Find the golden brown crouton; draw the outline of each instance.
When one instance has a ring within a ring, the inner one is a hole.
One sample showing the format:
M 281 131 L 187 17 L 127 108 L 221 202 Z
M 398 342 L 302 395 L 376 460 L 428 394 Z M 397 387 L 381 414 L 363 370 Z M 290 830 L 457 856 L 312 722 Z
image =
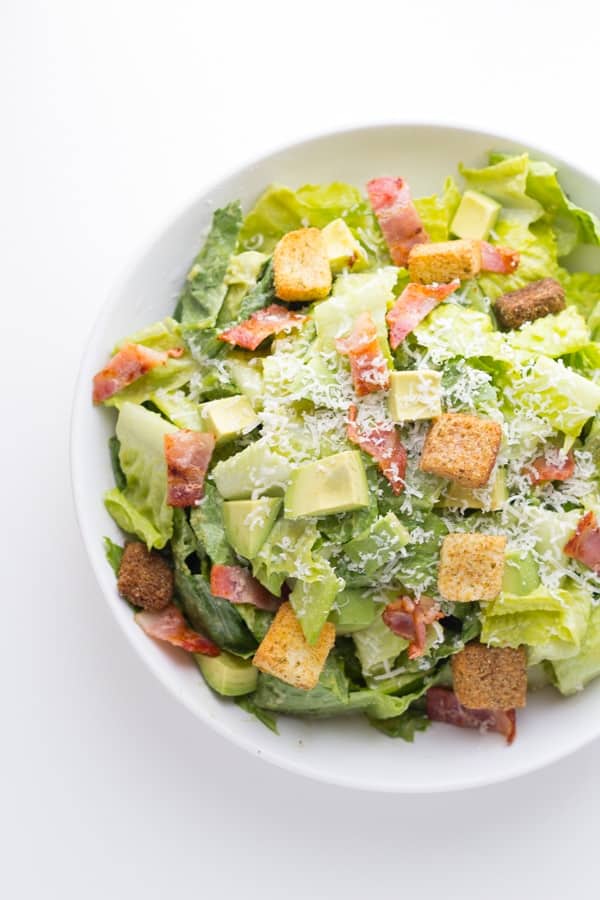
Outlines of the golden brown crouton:
M 438 590 L 444 599 L 456 602 L 487 601 L 494 599 L 500 592 L 504 573 L 506 537 L 502 535 L 492 535 L 473 533 L 453 533 L 445 536 L 442 544 L 440 563 L 438 573 Z
M 421 470 L 456 482 L 461 485 L 471 488 L 480 488 L 487 484 L 495 464 L 501 441 L 502 431 L 500 424 L 491 419 L 467 414 L 455 413 L 446 413 L 439 417 L 430 428 L 425 441 L 420 462 Z
M 306 641 L 300 623 L 289 602 L 285 602 L 280 607 L 266 635 L 258 648 L 253 661 L 254 665 L 262 671 L 275 677 L 299 689 L 310 690 L 316 686 L 328 655 L 335 641 L 335 626 L 331 623 L 325 623 L 317 641 L 312 645 Z
M 458 700 L 463 706 L 473 709 L 500 709 L 504 710 L 526 706 L 527 677 L 526 666 L 526 654 L 524 649 L 500 648 L 491 648 L 475 642 L 467 645 L 452 658 L 453 687 Z
M 315 228 L 304 228 L 285 234 L 277 244 L 273 253 L 273 261 L 275 292 L 278 299 L 286 301 L 306 301 L 326 298 L 331 289 L 332 277 L 326 244 L 319 229 Z
M 117 585 L 120 594 L 127 600 L 136 606 L 149 610 L 163 610 L 170 602 L 173 595 L 174 583 L 173 572 L 167 561 L 155 551 L 148 551 L 145 545 L 139 542 L 132 542 L 125 545 L 119 569 Z
M 410 280 L 421 284 L 446 283 L 456 278 L 463 280 L 475 277 L 481 269 L 481 250 L 479 241 L 469 240 L 455 240 L 446 242 L 417 244 L 410 251 L 408 265 Z
M 515 291 L 503 295 L 495 301 L 494 308 L 500 326 L 505 329 L 517 329 L 525 323 L 547 315 L 557 313 L 565 309 L 565 296 L 563 286 L 553 278 L 544 278 Z

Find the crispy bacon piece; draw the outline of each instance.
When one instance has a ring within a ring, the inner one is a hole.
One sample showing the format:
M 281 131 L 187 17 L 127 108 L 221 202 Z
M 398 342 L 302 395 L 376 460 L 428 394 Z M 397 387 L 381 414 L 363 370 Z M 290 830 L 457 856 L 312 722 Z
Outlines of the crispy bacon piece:
M 389 249 L 392 260 L 397 266 L 406 266 L 410 249 L 416 244 L 428 242 L 429 238 L 424 228 L 420 217 L 412 200 L 409 186 L 402 178 L 382 177 L 368 181 L 367 192 L 371 206 L 376 216 Z
M 481 270 L 484 271 L 502 274 L 511 274 L 518 268 L 520 260 L 520 256 L 519 252 L 510 248 L 501 246 L 495 246 L 485 241 L 480 241 L 481 253 Z
M 349 357 L 353 384 L 358 396 L 364 396 L 370 393 L 388 389 L 390 382 L 389 370 L 381 349 L 375 324 L 370 313 L 366 310 L 356 320 L 353 331 L 348 338 L 336 340 L 336 347 L 339 353 Z
M 460 279 L 455 279 L 447 284 L 439 284 L 423 285 L 410 282 L 401 293 L 392 309 L 387 314 L 386 319 L 390 332 L 390 344 L 392 349 L 396 349 L 405 337 L 416 328 L 423 319 L 443 300 L 460 287 Z
M 250 350 L 254 350 L 268 337 L 284 331 L 288 331 L 301 325 L 307 317 L 291 311 L 277 304 L 273 304 L 263 309 L 255 312 L 246 320 L 218 335 L 219 340 Z
M 210 577 L 210 589 L 214 596 L 228 600 L 233 604 L 246 603 L 251 604 L 260 609 L 271 611 L 278 609 L 281 601 L 272 595 L 252 576 L 248 570 L 240 566 L 217 565 L 212 566 Z
M 568 541 L 564 548 L 565 554 L 579 561 L 595 572 L 600 575 L 600 529 L 594 512 L 590 511 L 583 516 L 578 523 L 576 531 L 572 538 Z
M 103 402 L 147 373 L 158 366 L 165 365 L 169 358 L 179 358 L 184 352 L 182 347 L 175 348 L 165 351 L 157 351 L 139 344 L 127 343 L 114 355 L 104 369 L 95 375 L 93 381 L 93 402 L 97 404 Z
M 349 440 L 377 461 L 379 468 L 390 484 L 394 494 L 398 495 L 404 490 L 407 462 L 407 452 L 401 441 L 399 433 L 392 423 L 382 423 L 366 431 L 361 429 L 357 424 L 357 407 L 353 405 L 348 410 L 347 436 Z
M 147 635 L 166 642 L 190 652 L 210 656 L 217 656 L 221 653 L 219 647 L 206 637 L 190 628 L 186 623 L 181 612 L 172 602 L 164 609 L 160 611 L 141 611 L 134 615 L 135 620 Z
M 433 598 L 425 596 L 415 599 L 406 596 L 402 596 L 386 606 L 382 616 L 384 622 L 394 633 L 410 641 L 408 649 L 408 659 L 418 659 L 425 652 L 426 627 L 435 621 L 445 617 L 438 604 Z
M 516 734 L 516 714 L 514 709 L 504 710 L 485 709 L 481 710 L 468 709 L 460 704 L 455 694 L 452 690 L 440 687 L 433 687 L 428 690 L 426 697 L 427 716 L 432 720 L 442 722 L 464 728 L 478 729 L 483 732 L 496 732 L 504 736 L 509 746 L 514 741 Z
M 575 460 L 573 455 L 570 451 L 566 456 L 562 457 L 557 453 L 550 456 L 541 456 L 523 468 L 521 474 L 526 475 L 532 484 L 537 484 L 552 481 L 565 481 L 573 476 L 575 469 Z
M 205 478 L 215 444 L 214 434 L 182 429 L 164 436 L 164 448 L 167 467 L 167 504 L 176 507 L 185 507 L 197 505 L 203 496 Z

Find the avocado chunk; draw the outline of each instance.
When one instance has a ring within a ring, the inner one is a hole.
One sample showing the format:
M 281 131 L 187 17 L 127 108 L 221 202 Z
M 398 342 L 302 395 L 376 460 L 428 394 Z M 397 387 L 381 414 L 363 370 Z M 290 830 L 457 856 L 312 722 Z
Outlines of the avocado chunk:
M 366 628 L 372 623 L 376 615 L 377 607 L 373 599 L 365 594 L 364 590 L 352 589 L 346 589 L 338 594 L 335 600 L 334 606 L 328 618 L 335 626 L 337 635 L 347 635 Z
M 223 502 L 223 518 L 226 535 L 229 542 L 239 555 L 248 559 L 254 558 L 268 536 L 279 513 L 282 502 L 280 498 L 263 497 L 255 500 L 232 500 Z
M 291 470 L 291 464 L 287 459 L 269 449 L 261 439 L 238 453 L 216 464 L 213 471 L 213 478 L 219 492 L 224 499 L 247 499 L 264 495 L 281 496 L 284 487 L 288 482 Z
M 241 352 L 234 351 L 226 358 L 225 365 L 232 379 L 241 393 L 249 399 L 254 409 L 261 409 L 264 390 L 262 369 L 263 361 L 261 357 L 256 356 L 249 358 Z
M 203 430 L 212 432 L 215 436 L 217 444 L 222 444 L 252 430 L 260 423 L 250 401 L 247 397 L 239 395 L 210 401 L 200 405 L 200 416 L 203 426 Z
M 194 655 L 198 666 L 205 680 L 212 689 L 223 696 L 241 696 L 252 692 L 256 689 L 258 672 L 250 660 L 245 660 L 224 651 L 215 657 L 210 657 L 198 654 Z
M 367 254 L 346 223 L 343 219 L 338 218 L 324 227 L 321 232 L 325 243 L 327 254 L 332 272 L 336 273 L 345 268 L 357 270 L 365 266 L 368 262 Z
M 400 549 L 408 543 L 411 535 L 393 512 L 388 512 L 385 516 L 379 517 L 374 523 L 369 530 L 344 545 L 343 550 L 347 557 L 360 569 L 361 575 L 368 579 L 373 577 L 382 568 L 393 560 Z
M 367 479 L 359 451 L 345 451 L 322 459 L 301 465 L 292 471 L 289 484 L 285 492 L 284 503 L 284 518 L 293 519 L 339 513 L 358 509 L 369 506 L 369 496 Z
M 451 225 L 451 232 L 461 239 L 485 240 L 496 223 L 500 209 L 500 204 L 488 196 L 472 190 L 468 190 L 464 193 Z
M 415 371 L 408 371 L 392 372 L 390 378 L 390 390 L 388 396 L 388 404 L 390 416 L 394 422 L 402 422 L 433 418 L 441 415 L 441 373 L 433 370 L 422 369 Z
M 540 583 L 538 568 L 531 554 L 527 553 L 523 557 L 519 551 L 509 551 L 505 557 L 505 566 L 502 585 L 502 592 L 514 595 L 524 596 L 536 590 Z
M 455 482 L 451 482 L 449 487 L 439 505 L 446 508 L 473 509 L 479 509 L 489 511 L 497 511 L 501 509 L 508 498 L 508 492 L 506 486 L 505 471 L 498 468 L 493 484 L 476 489 L 466 487 Z

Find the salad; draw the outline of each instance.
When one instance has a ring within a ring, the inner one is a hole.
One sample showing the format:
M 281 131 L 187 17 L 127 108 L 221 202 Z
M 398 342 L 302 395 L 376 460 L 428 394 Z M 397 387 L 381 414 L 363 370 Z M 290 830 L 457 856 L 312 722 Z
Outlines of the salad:
M 93 402 L 115 409 L 117 423 L 109 445 L 116 486 L 103 497 L 107 510 L 125 534 L 124 547 L 104 539 L 120 595 L 134 607 L 135 620 L 148 635 L 192 654 L 208 686 L 276 730 L 277 714 L 320 717 L 357 713 L 386 735 L 411 740 L 434 721 L 516 737 L 516 710 L 526 705 L 528 692 L 549 684 L 568 696 L 600 674 L 600 483 L 600 275 L 575 270 L 572 253 L 581 244 L 600 245 L 600 220 L 568 199 L 551 164 L 520 155 L 492 153 L 484 168 L 460 167 L 461 186 L 449 176 L 439 194 L 414 199 L 403 177 L 376 177 L 362 190 L 345 183 L 268 188 L 245 216 L 238 201 L 217 210 L 171 316 L 121 340 L 94 381 Z

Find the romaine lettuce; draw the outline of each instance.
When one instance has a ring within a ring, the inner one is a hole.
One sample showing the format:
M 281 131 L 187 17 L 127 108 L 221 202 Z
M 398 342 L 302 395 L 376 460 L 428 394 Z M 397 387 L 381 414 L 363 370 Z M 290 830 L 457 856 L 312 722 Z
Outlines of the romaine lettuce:
M 589 682 L 600 675 L 600 607 L 596 606 L 592 609 L 584 636 L 578 653 L 570 657 L 553 661 L 552 665 L 556 685 L 562 694 L 568 695 L 583 689 Z
M 426 231 L 431 241 L 447 241 L 450 236 L 450 226 L 460 202 L 461 197 L 460 192 L 453 178 L 448 176 L 444 183 L 442 195 L 434 195 L 415 199 L 414 203 Z
M 517 349 L 521 349 L 533 354 L 539 354 L 554 358 L 578 351 L 584 348 L 590 340 L 590 333 L 583 317 L 576 311 L 575 307 L 571 306 L 555 315 L 547 315 L 525 324 L 520 328 L 510 333 L 507 339 L 511 346 Z

